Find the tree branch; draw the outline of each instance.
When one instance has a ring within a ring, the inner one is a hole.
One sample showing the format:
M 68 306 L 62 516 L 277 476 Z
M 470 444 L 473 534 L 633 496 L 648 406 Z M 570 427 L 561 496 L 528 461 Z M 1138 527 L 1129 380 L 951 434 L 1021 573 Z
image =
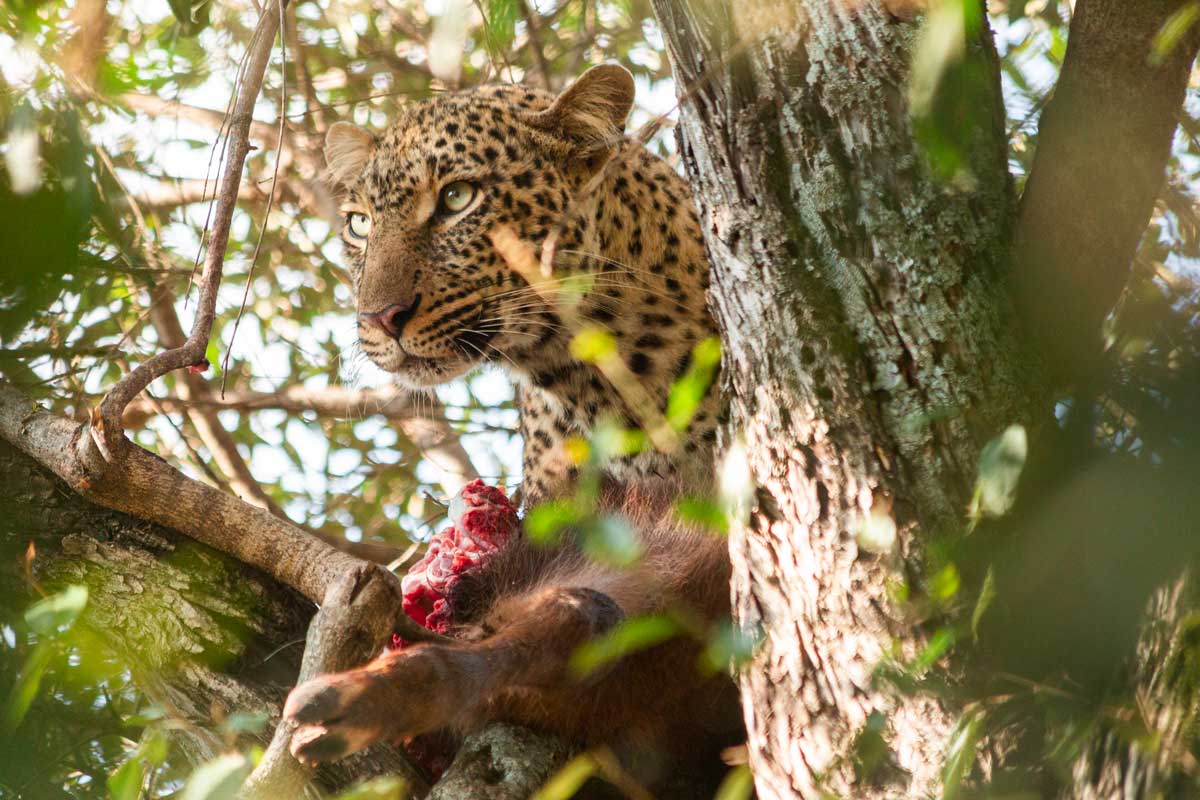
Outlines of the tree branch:
M 260 392 L 228 389 L 223 396 L 210 394 L 204 397 L 165 396 L 159 400 L 169 410 L 183 410 L 195 406 L 244 412 L 271 409 L 284 411 L 290 414 L 313 412 L 319 416 L 337 419 L 364 419 L 376 414 L 396 424 L 424 414 L 424 402 L 420 411 L 411 401 L 411 395 L 394 386 L 363 390 L 334 386 L 313 389 L 298 385 L 290 385 L 273 392 Z M 146 401 L 140 398 L 130 403 L 126 410 L 125 424 L 128 429 L 140 427 L 157 412 Z
M 390 635 L 391 629 L 382 626 L 388 618 L 378 612 L 391 606 L 396 609 L 398 580 L 384 570 L 363 565 L 341 575 L 329 588 L 322 606 L 310 623 L 297 685 L 323 674 L 342 671 L 363 664 L 365 649 L 368 657 L 379 650 L 378 642 Z M 296 724 L 283 721 L 278 726 L 263 758 L 242 789 L 243 797 L 268 799 L 284 797 L 297 797 L 311 775 L 311 768 L 300 766 L 290 754 L 288 746 Z M 423 796 L 428 788 L 414 767 L 401 774 L 411 791 Z M 392 581 L 379 581 L 379 574 L 386 574 Z M 420 627 L 410 621 L 411 627 Z M 409 619 L 400 611 L 399 616 Z
M 123 377 L 109 393 L 93 417 L 91 435 L 80 441 L 80 458 L 94 471 L 102 469 L 124 449 L 129 449 L 123 435 L 121 420 L 125 406 L 155 379 L 174 370 L 202 363 L 215 316 L 217 297 L 233 213 L 237 202 L 242 170 L 250 148 L 249 139 L 253 110 L 259 94 L 278 28 L 282 0 L 276 0 L 265 7 L 252 40 L 234 103 L 228 136 L 228 151 L 221 180 L 200 286 L 196 318 L 190 335 L 183 346 L 157 354 Z
M 232 436 L 221 423 L 218 416 L 219 404 L 206 404 L 202 401 L 212 396 L 208 384 L 200 375 L 185 371 L 181 373 L 176 390 L 184 404 L 185 412 L 205 446 L 228 481 L 230 490 L 246 501 L 282 519 L 288 519 L 283 509 L 271 498 L 254 477 L 247 463 L 242 457 Z M 181 347 L 185 340 L 185 335 L 174 308 L 175 297 L 168 287 L 160 285 L 153 289 L 150 315 L 161 344 L 169 348 Z M 407 548 L 377 542 L 353 542 L 336 535 L 305 526 L 304 530 L 335 548 L 372 563 L 388 564 L 403 556 Z M 159 414 L 164 404 L 161 400 L 142 396 Z
M 119 104 L 128 109 L 156 117 L 172 117 L 221 131 L 226 121 L 226 116 L 223 111 L 191 105 L 153 95 L 147 95 L 136 93 L 125 93 L 116 98 Z M 247 134 L 252 138 L 267 142 L 274 142 L 277 137 L 277 130 L 271 123 L 254 120 L 250 120 Z M 288 132 L 287 138 L 289 147 L 298 144 L 303 147 L 307 147 L 309 142 L 292 142 L 292 133 Z
M 289 13 L 285 19 L 285 35 L 289 51 L 293 53 L 292 60 L 296 76 L 296 81 L 301 90 L 313 127 L 319 135 L 323 135 L 328 126 L 325 116 L 327 110 L 321 106 L 307 66 L 308 50 L 299 37 L 298 24 L 294 13 Z
M 495 723 L 467 738 L 460 749 L 452 765 L 431 791 L 428 800 L 521 800 L 534 796 L 571 753 L 571 748 L 559 738 L 504 723 Z
M 0 439 L 0 482 L 8 527 L 0 526 L 0 578 L 15 587 L 30 576 L 50 592 L 69 584 L 87 584 L 90 594 L 83 623 L 123 656 L 137 689 L 168 712 L 171 740 L 194 766 L 227 751 L 229 743 L 205 724 L 216 707 L 226 712 L 259 712 L 278 721 L 280 693 L 292 684 L 301 659 L 296 637 L 312 616 L 312 603 L 253 568 L 194 544 L 177 532 L 97 507 L 64 487 L 53 477 Z M 401 754 L 389 747 L 321 768 L 318 779 L 327 787 L 341 787 L 369 775 L 407 773 Z M 20 554 L 33 544 L 37 555 L 27 567 Z M 239 664 L 233 673 L 221 671 L 215 664 Z M 186 549 L 190 556 L 183 561 L 175 557 Z M 195 654 L 203 652 L 208 656 L 197 663 Z
M 535 12 L 531 9 L 527 0 L 518 0 L 519 10 L 526 24 L 529 47 L 533 50 L 542 87 L 549 91 L 554 91 L 551 68 L 546 57 L 541 39 L 541 28 L 535 17 Z
M 248 466 L 238 451 L 235 440 L 220 422 L 216 409 L 210 406 L 197 405 L 189 407 L 186 413 L 223 474 L 227 477 L 234 492 L 255 506 L 268 510 L 277 517 L 284 517 L 282 510 L 255 480 Z M 174 307 L 175 295 L 167 286 L 159 284 L 151 295 L 151 321 L 162 345 L 170 349 L 182 347 L 187 341 Z M 210 394 L 207 382 L 199 375 L 186 371 L 181 373 L 176 385 L 176 391 L 182 400 L 207 398 Z
M 65 75 L 78 85 L 90 87 L 94 85 L 106 51 L 106 43 L 112 20 L 107 11 L 105 0 L 85 0 L 75 5 L 67 22 L 75 29 L 61 51 L 59 61 Z
M 187 477 L 125 438 L 122 423 L 125 407 L 155 379 L 180 368 L 205 364 L 205 354 L 216 312 L 217 295 L 252 127 L 252 116 L 287 0 L 275 0 L 265 5 L 242 66 L 232 110 L 224 163 L 200 285 L 195 322 L 187 339 L 170 309 L 158 309 L 165 344 L 175 346 L 145 361 L 117 383 L 83 426 L 45 412 L 8 384 L 0 381 L 0 435 L 68 482 L 72 488 L 95 503 L 181 532 L 275 578 L 321 606 L 310 627 L 301 679 L 358 666 L 375 654 L 394 630 L 410 641 L 437 641 L 443 638 L 416 624 L 402 612 L 400 581 L 389 571 L 342 553 L 280 518 Z M 293 759 L 287 749 L 292 729 L 280 725 L 265 757 L 252 777 L 247 791 L 256 796 L 299 796 L 313 773 Z M 220 423 L 206 426 L 215 443 L 249 474 Z M 186 375 L 179 385 L 188 396 L 206 391 Z M 404 776 L 412 787 L 423 788 L 418 772 L 411 770 Z
M 295 414 L 307 412 L 334 419 L 362 419 L 377 414 L 400 428 L 405 435 L 440 472 L 439 482 L 447 495 L 453 495 L 467 482 L 480 476 L 455 431 L 446 420 L 440 406 L 431 399 L 422 400 L 419 406 L 413 403 L 411 395 L 393 386 L 364 390 L 335 386 L 313 389 L 300 386 L 289 386 L 274 392 L 228 391 L 223 395 L 166 396 L 155 400 L 168 410 L 188 411 L 196 406 L 216 410 L 228 409 L 243 412 L 267 409 L 276 409 Z M 137 398 L 127 406 L 123 424 L 129 429 L 140 427 L 159 412 L 147 398 Z
M 338 628 L 313 636 L 319 652 L 305 653 L 305 664 L 316 664 L 322 671 L 338 671 L 360 665 L 376 653 L 393 630 L 413 641 L 439 641 L 443 638 L 416 624 L 402 612 L 399 580 L 391 572 L 334 549 L 290 523 L 209 486 L 187 478 L 158 457 L 127 441 L 120 469 L 109 469 L 97 476 L 85 469 L 76 455 L 79 439 L 87 437 L 87 428 L 48 413 L 6 383 L 0 382 L 0 436 L 40 462 L 90 501 L 175 530 L 258 569 L 322 606 L 313 626 L 334 625 Z M 280 729 L 269 753 L 275 754 L 260 765 L 264 780 L 288 787 L 305 784 L 312 772 L 285 754 L 289 731 Z M 420 781 L 415 772 L 408 779 Z
M 211 199 L 212 185 L 204 180 L 197 178 L 172 179 L 168 178 L 138 189 L 130 193 L 130 198 L 146 210 L 162 212 L 197 203 L 207 202 Z M 267 192 L 260 188 L 256 182 L 248 181 L 240 185 L 237 192 L 237 200 L 243 202 L 267 200 Z M 286 178 L 280 181 L 280 186 L 286 190 L 291 190 L 290 182 Z M 319 212 L 320 208 L 311 208 L 315 212 Z M 298 192 L 292 191 L 291 195 L 296 196 Z
M 1127 282 L 1133 257 L 1161 187 L 1173 134 L 1200 39 L 1200 26 L 1194 26 L 1159 63 L 1152 57 L 1155 39 L 1170 16 L 1188 4 L 1182 0 L 1079 0 L 1072 19 L 1065 61 L 1054 94 L 1041 118 L 1037 151 L 1021 204 L 1013 252 L 1015 287 L 1019 303 L 1049 355 L 1056 379 L 1063 384 L 1095 367 L 1100 353 L 1100 326 Z

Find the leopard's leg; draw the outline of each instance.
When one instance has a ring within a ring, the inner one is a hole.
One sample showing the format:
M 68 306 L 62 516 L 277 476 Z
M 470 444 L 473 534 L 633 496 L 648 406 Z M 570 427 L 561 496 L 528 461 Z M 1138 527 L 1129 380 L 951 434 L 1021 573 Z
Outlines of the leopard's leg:
M 426 644 L 387 654 L 359 669 L 319 677 L 294 688 L 287 701 L 283 715 L 299 724 L 291 742 L 291 751 L 299 760 L 311 762 L 336 760 L 382 739 L 393 740 L 433 730 L 469 724 L 484 715 L 490 697 L 516 689 L 557 694 L 578 683 L 568 670 L 570 656 L 578 646 L 615 625 L 624 615 L 610 596 L 591 589 L 555 586 L 504 600 L 507 624 L 493 635 L 478 642 L 445 645 Z

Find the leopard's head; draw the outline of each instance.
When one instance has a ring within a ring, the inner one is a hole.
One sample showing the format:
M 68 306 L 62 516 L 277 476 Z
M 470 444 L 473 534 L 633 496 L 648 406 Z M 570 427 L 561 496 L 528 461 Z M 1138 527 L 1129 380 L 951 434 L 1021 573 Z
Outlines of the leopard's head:
M 558 97 L 522 87 L 500 86 L 444 95 L 410 106 L 382 136 L 340 121 L 328 130 L 325 152 L 330 179 L 340 197 L 346 257 L 354 285 L 359 337 L 363 352 L 402 383 L 416 388 L 454 379 L 482 361 L 510 359 L 533 348 L 556 327 L 545 300 L 502 243 L 519 241 L 518 252 L 540 255 L 545 238 L 553 232 L 568 244 L 587 240 L 589 219 L 566 215 L 574 198 L 619 144 L 634 96 L 631 74 L 615 64 L 590 69 Z

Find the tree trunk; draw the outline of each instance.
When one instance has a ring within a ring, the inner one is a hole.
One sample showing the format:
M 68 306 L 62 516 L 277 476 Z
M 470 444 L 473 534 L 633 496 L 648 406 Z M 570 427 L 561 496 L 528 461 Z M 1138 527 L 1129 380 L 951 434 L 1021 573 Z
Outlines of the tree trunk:
M 886 655 L 909 660 L 924 646 L 923 632 L 893 599 L 900 584 L 920 592 L 922 542 L 933 533 L 962 525 L 982 444 L 1011 423 L 1027 418 L 1035 380 L 1015 338 L 1001 266 L 1014 208 L 1008 176 L 996 60 L 985 24 L 967 55 L 986 77 L 966 161 L 972 178 L 949 183 L 939 180 L 916 144 L 905 93 L 915 24 L 895 19 L 876 3 L 766 0 L 689 4 L 676 0 L 654 0 L 666 36 L 681 97 L 680 150 L 698 201 L 713 270 L 712 308 L 724 333 L 724 373 L 733 409 L 723 445 L 743 435 L 756 491 L 751 512 L 730 533 L 737 623 L 762 635 L 761 647 L 739 673 L 748 728 L 750 761 L 760 797 L 927 795 L 936 791 L 953 712 L 930 699 L 897 697 L 880 689 L 874 672 Z M 880 723 L 893 768 L 863 774 L 853 751 L 869 720 Z

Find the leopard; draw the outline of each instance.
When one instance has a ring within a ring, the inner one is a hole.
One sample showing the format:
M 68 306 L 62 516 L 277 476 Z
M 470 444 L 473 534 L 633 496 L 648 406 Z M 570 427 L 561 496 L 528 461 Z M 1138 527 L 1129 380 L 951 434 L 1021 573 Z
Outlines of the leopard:
M 593 66 L 560 94 L 521 85 L 497 85 L 441 94 L 407 106 L 381 135 L 342 121 L 328 128 L 325 151 L 330 184 L 341 198 L 342 238 L 355 301 L 360 350 L 403 386 L 422 391 L 490 364 L 511 377 L 519 411 L 525 508 L 569 495 L 580 478 L 580 444 L 608 420 L 632 428 L 668 411 L 674 386 L 694 366 L 696 347 L 718 333 L 708 306 L 709 265 L 697 211 L 687 183 L 668 162 L 624 130 L 636 95 L 632 75 L 618 64 Z M 292 690 L 284 714 L 297 728 L 290 749 L 302 761 L 338 759 L 381 739 L 395 740 L 440 730 L 468 733 L 494 720 L 509 721 L 554 733 L 580 745 L 606 744 L 631 757 L 650 783 L 713 768 L 720 750 L 745 740 L 736 692 L 727 672 L 697 670 L 704 637 L 685 634 L 623 656 L 607 668 L 583 677 L 571 668 L 572 653 L 629 618 L 683 612 L 693 629 L 712 630 L 729 619 L 729 559 L 725 540 L 676 514 L 676 501 L 685 494 L 713 492 L 714 442 L 727 417 L 719 390 L 709 388 L 669 447 L 634 447 L 604 464 L 601 509 L 624 515 L 638 535 L 642 557 L 630 568 L 588 558 L 578 537 L 566 536 L 554 547 L 536 546 L 523 537 L 476 570 L 453 601 L 459 625 L 451 640 L 388 652 L 362 668 L 311 680 Z M 595 331 L 610 350 L 607 360 L 588 358 L 578 345 L 581 330 Z
M 578 467 L 568 445 L 573 438 L 587 437 L 606 416 L 633 428 L 645 422 L 604 372 L 572 354 L 573 331 L 556 306 L 571 304 L 572 316 L 611 335 L 623 365 L 644 394 L 662 409 L 672 385 L 688 368 L 695 345 L 717 333 L 707 306 L 708 262 L 690 189 L 673 168 L 637 141 L 620 136 L 634 96 L 628 72 L 616 65 L 602 65 L 586 73 L 557 99 L 538 89 L 505 84 L 445 95 L 410 106 L 381 138 L 343 121 L 328 129 L 327 160 L 332 180 L 344 190 L 342 239 L 356 297 L 360 350 L 403 385 L 420 390 L 463 375 L 481 363 L 500 364 L 515 384 L 523 448 L 522 487 L 530 499 L 556 497 L 573 484 Z M 711 472 L 711 455 L 721 412 L 717 393 L 710 394 L 697 410 L 673 455 L 651 448 L 617 458 L 605 468 L 619 477 L 681 474 L 688 485 L 700 487 Z M 539 257 L 553 236 L 553 276 L 524 275 L 489 238 L 498 229 L 508 229 Z

